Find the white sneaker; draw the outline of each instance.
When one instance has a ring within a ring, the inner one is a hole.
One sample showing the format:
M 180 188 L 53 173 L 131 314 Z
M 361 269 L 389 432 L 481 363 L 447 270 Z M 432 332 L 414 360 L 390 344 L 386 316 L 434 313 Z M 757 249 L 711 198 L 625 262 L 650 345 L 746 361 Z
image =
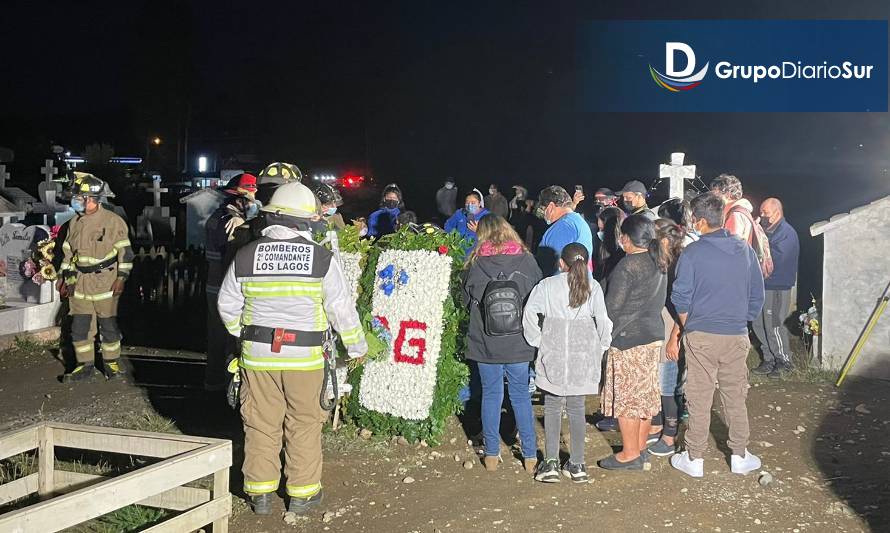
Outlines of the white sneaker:
M 734 473 L 743 475 L 760 468 L 762 464 L 760 458 L 745 450 L 745 454 L 744 457 L 737 455 L 731 455 L 731 471 Z
M 690 459 L 688 451 L 681 452 L 683 453 L 673 455 L 670 460 L 671 465 L 675 468 L 683 472 L 692 477 L 699 478 L 703 477 L 703 458 L 694 459 Z

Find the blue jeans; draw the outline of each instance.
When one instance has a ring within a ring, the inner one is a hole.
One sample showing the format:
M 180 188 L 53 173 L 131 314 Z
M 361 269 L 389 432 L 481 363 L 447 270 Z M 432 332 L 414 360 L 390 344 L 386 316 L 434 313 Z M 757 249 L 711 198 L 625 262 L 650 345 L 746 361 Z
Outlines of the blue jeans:
M 531 399 L 528 389 L 529 379 L 529 363 L 496 364 L 477 363 L 482 386 L 482 406 L 481 410 L 485 452 L 485 456 L 498 456 L 500 449 L 500 430 L 501 410 L 504 394 L 504 376 L 507 376 L 507 387 L 521 442 L 523 458 L 536 458 L 537 454 L 536 437 Z
M 678 362 L 669 360 L 668 361 L 659 363 L 659 377 L 661 393 L 662 396 L 673 396 L 676 394 L 679 387 L 679 371 Z
M 478 365 L 475 361 L 467 360 L 466 363 L 469 369 L 469 380 L 467 385 L 461 388 L 458 394 L 460 403 L 461 401 L 464 405 L 465 410 L 466 408 L 466 404 L 471 400 L 478 400 L 481 396 L 481 386 L 479 376 Z

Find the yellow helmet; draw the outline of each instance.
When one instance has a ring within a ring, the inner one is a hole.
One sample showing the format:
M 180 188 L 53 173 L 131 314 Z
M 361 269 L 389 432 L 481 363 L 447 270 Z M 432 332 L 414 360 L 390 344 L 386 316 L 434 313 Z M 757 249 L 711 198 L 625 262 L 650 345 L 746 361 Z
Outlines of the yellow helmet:
M 302 179 L 302 173 L 296 165 L 289 163 L 275 162 L 268 165 L 259 173 L 257 177 L 260 184 L 267 183 L 272 183 L 281 184 L 293 182 L 300 182 Z

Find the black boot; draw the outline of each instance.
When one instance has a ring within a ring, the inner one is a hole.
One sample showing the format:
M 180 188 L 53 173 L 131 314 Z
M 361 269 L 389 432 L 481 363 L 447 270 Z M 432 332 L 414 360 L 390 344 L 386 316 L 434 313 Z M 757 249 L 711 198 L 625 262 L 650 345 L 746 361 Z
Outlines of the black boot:
M 774 363 L 764 361 L 757 367 L 751 370 L 751 373 L 758 375 L 767 375 L 773 372 L 775 367 Z
M 62 382 L 82 382 L 91 379 L 95 373 L 95 366 L 90 363 L 80 363 L 69 372 L 65 373 L 62 377 Z
M 125 372 L 118 359 L 109 361 L 105 361 L 104 364 L 105 375 L 108 380 L 112 380 L 124 376 Z
M 787 363 L 778 363 L 773 370 L 768 376 L 769 378 L 776 379 L 781 379 L 786 377 L 793 369 L 791 365 Z
M 260 515 L 268 515 L 272 513 L 272 509 L 274 493 L 266 493 L 250 497 L 254 513 Z
M 288 511 L 300 515 L 310 512 L 311 508 L 319 506 L 322 502 L 323 498 L 323 492 L 320 491 L 316 494 L 307 498 L 301 498 L 291 497 L 289 502 Z

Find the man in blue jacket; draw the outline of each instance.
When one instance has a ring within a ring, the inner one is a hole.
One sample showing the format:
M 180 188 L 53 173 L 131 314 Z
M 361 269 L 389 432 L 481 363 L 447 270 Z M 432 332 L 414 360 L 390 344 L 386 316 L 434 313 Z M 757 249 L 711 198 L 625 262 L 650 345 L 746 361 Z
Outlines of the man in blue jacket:
M 674 467 L 693 477 L 703 477 L 703 458 L 707 447 L 715 383 L 719 384 L 719 392 L 729 431 L 727 445 L 732 450 L 731 469 L 733 473 L 744 474 L 760 468 L 761 460 L 746 449 L 750 433 L 746 401 L 748 387 L 746 358 L 750 347 L 747 324 L 760 314 L 764 298 L 764 283 L 757 257 L 752 248 L 723 229 L 723 201 L 713 193 L 704 193 L 691 202 L 693 228 L 701 234 L 701 239 L 687 246 L 677 262 L 677 276 L 672 288 L 671 300 L 677 311 L 682 328 L 687 370 L 686 398 L 688 403 L 689 419 L 685 440 L 686 451 L 670 458 Z M 668 358 L 678 359 L 678 350 L 668 346 Z
M 760 206 L 761 216 L 759 220 L 768 236 L 774 268 L 772 275 L 765 280 L 765 299 L 762 313 L 752 322 L 755 333 L 760 341 L 763 360 L 760 366 L 751 371 L 756 374 L 765 374 L 777 378 L 792 369 L 788 329 L 785 325 L 785 321 L 789 314 L 792 289 L 796 282 L 798 270 L 799 242 L 797 231 L 785 220 L 782 203 L 776 198 L 768 198 Z

